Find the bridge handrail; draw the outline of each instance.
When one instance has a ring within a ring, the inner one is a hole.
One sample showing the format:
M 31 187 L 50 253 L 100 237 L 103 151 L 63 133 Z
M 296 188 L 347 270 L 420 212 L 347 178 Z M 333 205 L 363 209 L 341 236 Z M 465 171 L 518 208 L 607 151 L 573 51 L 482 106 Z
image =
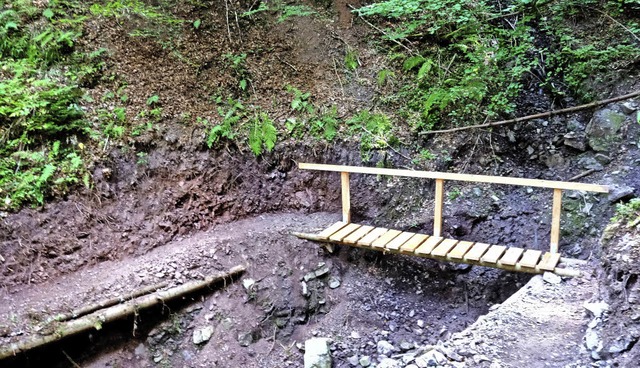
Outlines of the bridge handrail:
M 338 165 L 307 163 L 299 163 L 299 169 L 366 174 L 396 176 L 462 181 L 525 186 L 567 190 L 575 190 L 592 192 L 609 193 L 609 188 L 603 185 L 571 182 L 509 177 L 439 172 L 381 168 Z
M 444 180 L 476 182 L 547 188 L 553 189 L 552 215 L 550 241 L 550 253 L 558 253 L 560 232 L 560 221 L 562 194 L 562 190 L 573 190 L 603 193 L 609 193 L 609 188 L 603 185 L 534 179 L 467 174 L 406 170 L 408 169 L 395 169 L 308 163 L 307 163 L 298 163 L 299 169 L 326 171 L 341 173 L 341 189 L 343 222 L 351 223 L 350 187 L 349 180 L 349 173 L 396 176 L 435 179 L 436 183 L 435 187 L 434 226 L 433 236 L 440 237 L 442 228 L 442 217 L 444 202 Z

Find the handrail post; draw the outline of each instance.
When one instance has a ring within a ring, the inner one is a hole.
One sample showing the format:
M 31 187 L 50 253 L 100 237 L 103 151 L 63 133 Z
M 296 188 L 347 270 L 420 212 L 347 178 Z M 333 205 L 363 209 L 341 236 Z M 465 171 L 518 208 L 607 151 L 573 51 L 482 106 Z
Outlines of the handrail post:
M 550 245 L 550 253 L 558 253 L 559 251 L 560 223 L 561 211 L 562 193 L 562 189 L 558 189 L 554 189 L 552 211 Z
M 436 179 L 435 193 L 434 224 L 433 237 L 441 237 L 442 221 L 443 205 L 444 189 L 443 191 L 444 185 L 444 179 Z
M 351 222 L 350 198 L 349 172 L 341 172 L 341 182 L 342 204 L 342 213 L 343 221 L 347 223 Z

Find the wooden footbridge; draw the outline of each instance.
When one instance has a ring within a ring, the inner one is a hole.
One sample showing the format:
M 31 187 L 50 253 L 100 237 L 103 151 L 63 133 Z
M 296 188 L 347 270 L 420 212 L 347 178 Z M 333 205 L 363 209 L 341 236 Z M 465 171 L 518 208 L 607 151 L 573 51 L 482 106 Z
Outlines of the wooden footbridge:
M 605 193 L 609 191 L 608 187 L 600 185 L 580 183 L 507 177 L 377 168 L 318 164 L 299 163 L 299 169 L 341 172 L 342 208 L 342 220 L 330 226 L 317 234 L 293 233 L 298 237 L 310 240 L 353 246 L 391 253 L 396 253 L 454 262 L 478 265 L 514 271 L 533 273 L 553 272 L 565 276 L 575 276 L 580 273 L 576 270 L 559 267 L 560 262 L 571 260 L 561 257 L 558 249 L 560 230 L 562 190 L 572 190 Z M 537 250 L 445 238 L 441 236 L 444 189 L 445 180 L 539 187 L 553 189 L 551 232 L 551 244 L 548 253 Z M 396 176 L 435 179 L 435 205 L 433 234 L 428 235 L 385 228 L 351 223 L 349 173 Z

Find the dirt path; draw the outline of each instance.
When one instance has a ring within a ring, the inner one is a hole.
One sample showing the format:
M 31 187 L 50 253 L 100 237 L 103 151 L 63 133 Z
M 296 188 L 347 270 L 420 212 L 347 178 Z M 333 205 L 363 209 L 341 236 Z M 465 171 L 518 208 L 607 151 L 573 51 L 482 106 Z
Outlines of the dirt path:
M 583 277 L 565 280 L 558 284 L 551 284 L 543 280 L 543 276 L 536 276 L 525 286 L 503 303 L 495 306 L 487 315 L 481 317 L 472 325 L 462 332 L 454 334 L 444 345 L 454 349 L 462 356 L 467 356 L 465 361 L 469 367 L 582 367 L 589 366 L 591 362 L 582 341 L 590 318 L 583 305 L 597 292 L 597 280 L 585 267 Z
M 377 361 L 379 341 L 386 341 L 396 347 L 395 353 L 411 352 L 426 344 L 434 344 L 463 329 L 487 311 L 490 305 L 503 301 L 525 281 L 521 276 L 484 268 L 450 269 L 437 262 L 356 249 L 342 249 L 331 255 L 317 245 L 288 235 L 291 230 L 315 232 L 338 219 L 336 214 L 318 213 L 314 214 L 286 213 L 260 216 L 218 226 L 211 230 L 158 248 L 143 256 L 102 263 L 42 284 L 22 286 L 4 290 L 0 298 L 0 343 L 5 344 L 27 334 L 37 333 L 39 323 L 53 315 L 93 301 L 122 294 L 134 288 L 165 280 L 177 284 L 225 269 L 237 264 L 247 264 L 249 268 L 242 281 L 208 295 L 194 297 L 149 313 L 141 313 L 136 323 L 126 320 L 97 332 L 71 339 L 13 362 L 19 366 L 69 366 L 69 358 L 85 367 L 128 366 L 161 366 L 266 367 L 301 366 L 303 352 L 298 348 L 311 336 L 325 336 L 333 338 L 335 367 L 349 367 L 348 358 L 368 356 Z M 199 344 L 193 344 L 193 333 L 204 328 L 213 328 L 210 341 Z

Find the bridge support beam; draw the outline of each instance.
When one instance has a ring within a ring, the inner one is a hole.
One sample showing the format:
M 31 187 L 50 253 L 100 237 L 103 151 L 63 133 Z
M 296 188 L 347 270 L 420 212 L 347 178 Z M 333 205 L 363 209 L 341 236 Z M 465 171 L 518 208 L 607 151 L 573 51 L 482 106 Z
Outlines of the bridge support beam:
M 443 204 L 444 192 L 444 179 L 435 179 L 435 195 L 434 218 L 434 226 L 433 237 L 441 237 L 442 223 Z
M 341 172 L 341 184 L 342 206 L 342 212 L 343 222 L 350 223 L 351 221 L 350 197 L 350 192 L 349 173 L 347 172 Z
M 562 189 L 554 189 L 552 210 L 551 231 L 550 249 L 550 253 L 558 253 L 559 251 L 560 224 L 562 193 Z

